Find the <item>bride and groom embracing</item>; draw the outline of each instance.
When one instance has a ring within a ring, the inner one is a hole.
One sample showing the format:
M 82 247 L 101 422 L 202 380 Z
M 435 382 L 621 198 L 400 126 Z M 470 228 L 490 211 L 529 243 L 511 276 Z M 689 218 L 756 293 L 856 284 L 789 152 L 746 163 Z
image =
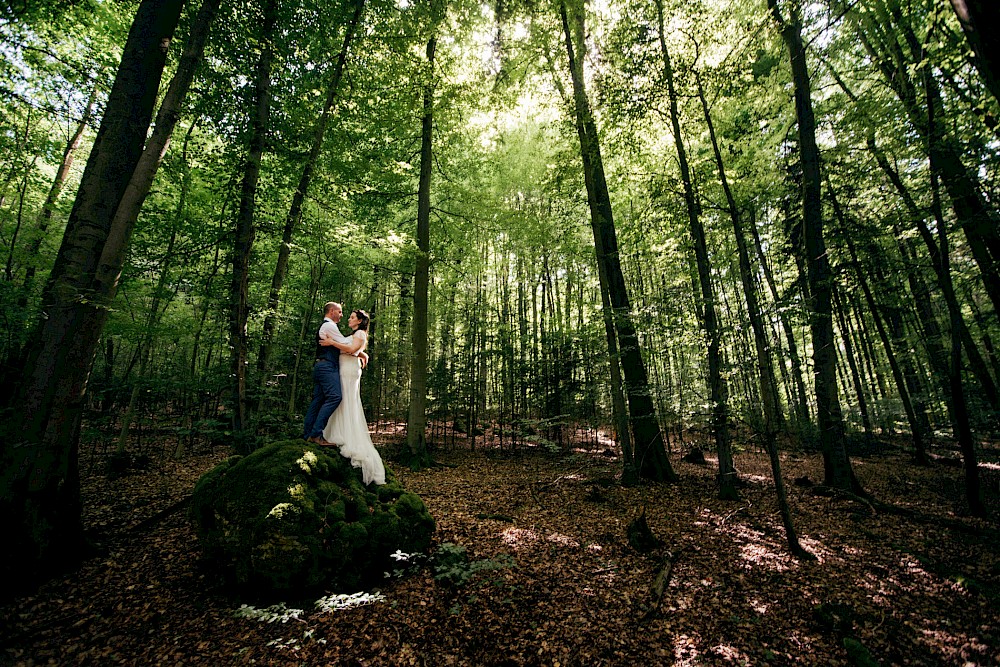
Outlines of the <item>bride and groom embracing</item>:
M 360 396 L 360 378 L 369 356 L 365 353 L 369 315 L 361 309 L 351 312 L 348 323 L 354 334 L 347 337 L 342 335 L 338 326 L 343 314 L 342 306 L 334 301 L 324 305 L 324 320 L 318 332 L 313 371 L 314 386 L 313 397 L 305 417 L 303 439 L 321 446 L 335 446 L 340 448 L 340 454 L 349 459 L 354 467 L 361 469 L 364 483 L 385 484 L 385 473 L 383 463 L 371 440 Z

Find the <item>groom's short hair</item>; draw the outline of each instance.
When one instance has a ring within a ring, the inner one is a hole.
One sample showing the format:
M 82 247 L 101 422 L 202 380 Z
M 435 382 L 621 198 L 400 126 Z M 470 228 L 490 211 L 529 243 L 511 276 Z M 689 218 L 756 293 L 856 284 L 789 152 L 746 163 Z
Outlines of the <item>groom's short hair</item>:
M 324 306 L 324 315 L 329 314 L 333 308 L 339 306 L 340 304 L 336 302 L 327 302 Z

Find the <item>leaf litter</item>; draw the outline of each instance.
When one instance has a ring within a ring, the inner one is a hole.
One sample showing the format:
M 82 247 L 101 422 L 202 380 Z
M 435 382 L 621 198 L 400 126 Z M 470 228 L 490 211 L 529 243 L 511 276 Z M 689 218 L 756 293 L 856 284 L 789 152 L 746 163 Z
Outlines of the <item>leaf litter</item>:
M 383 584 L 365 592 L 331 592 L 296 600 L 260 600 L 225 589 L 201 563 L 196 539 L 182 504 L 199 476 L 225 457 L 223 449 L 177 461 L 163 457 L 141 473 L 108 479 L 97 461 L 84 461 L 85 524 L 106 546 L 106 553 L 0 607 L 0 664 L 35 665 L 844 665 L 854 664 L 967 666 L 1000 664 L 1000 538 L 996 523 L 969 518 L 963 511 L 961 469 L 950 466 L 917 467 L 898 449 L 853 459 L 860 482 L 878 501 L 906 509 L 907 515 L 848 498 L 816 495 L 810 487 L 789 484 L 790 501 L 802 544 L 817 560 L 800 562 L 789 555 L 774 501 L 767 456 L 751 447 L 736 456 L 744 486 L 738 503 L 716 500 L 713 468 L 674 460 L 681 483 L 624 488 L 617 483 L 620 461 L 584 447 L 560 452 L 450 449 L 435 452 L 441 466 L 415 473 L 389 462 L 405 487 L 421 495 L 437 522 L 436 547 L 450 543 L 466 550 L 470 563 L 486 564 L 448 584 L 427 567 L 389 574 Z M 822 479 L 821 457 L 787 452 L 782 455 L 785 479 Z M 630 548 L 625 529 L 643 511 L 660 547 L 645 555 Z M 996 478 L 986 481 L 991 517 L 1000 513 Z M 272 608 L 268 623 L 245 610 Z

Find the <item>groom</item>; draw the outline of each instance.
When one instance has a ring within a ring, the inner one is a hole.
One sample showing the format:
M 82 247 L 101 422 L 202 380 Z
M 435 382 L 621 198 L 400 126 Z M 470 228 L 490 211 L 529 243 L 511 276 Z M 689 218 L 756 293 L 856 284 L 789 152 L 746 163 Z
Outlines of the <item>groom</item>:
M 341 320 L 343 312 L 341 304 L 334 302 L 327 302 L 324 307 L 324 320 L 317 333 L 317 338 L 313 371 L 314 386 L 313 397 L 305 417 L 304 424 L 303 439 L 321 445 L 329 445 L 321 436 L 328 420 L 341 402 L 342 398 L 339 363 L 339 350 L 331 344 L 334 341 L 346 344 L 347 340 L 341 333 L 337 324 Z

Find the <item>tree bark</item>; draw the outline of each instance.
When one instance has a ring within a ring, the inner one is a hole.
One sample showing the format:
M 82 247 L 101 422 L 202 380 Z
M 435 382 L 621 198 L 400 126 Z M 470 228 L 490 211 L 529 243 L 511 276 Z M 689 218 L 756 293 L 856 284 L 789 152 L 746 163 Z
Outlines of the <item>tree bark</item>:
M 421 469 L 431 463 L 426 440 L 426 398 L 428 331 L 429 245 L 430 199 L 433 153 L 433 143 L 434 75 L 434 61 L 438 37 L 434 33 L 426 44 L 427 76 L 423 90 L 423 103 L 416 239 L 417 243 L 417 252 L 414 282 L 413 320 L 412 325 L 409 406 L 407 424 L 407 445 L 412 469 Z
M 711 268 L 704 227 L 700 215 L 700 206 L 695 193 L 682 134 L 673 71 L 665 39 L 662 0 L 656 0 L 659 39 L 662 61 L 662 71 L 667 87 L 671 125 L 680 171 L 690 231 L 694 246 L 700 294 L 695 295 L 702 305 L 700 311 L 703 318 L 701 324 L 707 340 L 708 354 L 708 385 L 712 409 L 711 423 L 717 451 L 719 496 L 722 500 L 738 500 L 737 475 L 733 461 L 729 429 L 728 397 L 729 389 L 722 370 L 721 336 L 715 292 L 711 279 Z
M 235 229 L 235 238 L 232 257 L 232 277 L 230 287 L 230 315 L 229 338 L 231 357 L 232 424 L 234 432 L 243 435 L 250 425 L 246 392 L 246 377 L 248 362 L 247 324 L 249 315 L 248 290 L 250 259 L 256 231 L 254 223 L 257 190 L 263 155 L 267 144 L 271 95 L 271 72 L 273 57 L 273 36 L 277 19 L 277 0 L 263 0 L 263 22 L 260 35 L 260 51 L 256 66 L 253 113 L 250 122 L 251 127 L 248 151 L 244 164 L 241 196 Z
M 107 310 L 94 286 L 102 251 L 112 231 L 112 219 L 142 154 L 169 46 L 183 6 L 183 0 L 142 0 L 137 10 L 96 139 L 87 164 L 56 260 L 43 296 L 44 317 L 36 329 L 16 400 L 16 412 L 21 417 L 8 423 L 8 437 L 4 437 L 0 473 L 0 509 L 11 521 L 1 571 L 6 580 L 24 579 L 26 573 L 50 571 L 58 562 L 80 557 L 83 540 L 78 466 L 78 438 L 86 383 Z
M 346 25 L 342 48 L 337 57 L 337 61 L 328 88 L 323 110 L 317 122 L 310 152 L 302 168 L 299 181 L 285 220 L 279 252 L 273 273 L 257 362 L 257 370 L 264 375 L 268 370 L 281 292 L 287 272 L 293 234 L 301 216 L 302 207 L 310 186 L 317 163 L 322 152 L 325 135 L 340 86 L 348 53 L 364 8 L 365 0 L 355 0 L 354 14 Z
M 776 435 L 781 425 L 782 415 L 770 346 L 765 330 L 741 217 L 737 203 L 730 187 L 711 115 L 700 79 L 696 76 L 697 89 L 712 146 L 718 172 L 725 196 L 738 252 L 740 277 L 747 308 L 747 315 L 753 332 L 757 363 L 759 387 L 764 416 L 762 440 L 769 457 L 779 513 L 785 530 L 790 552 L 799 558 L 812 558 L 799 542 L 788 502 L 782 475 L 776 440 Z
M 987 88 L 996 100 L 1000 103 L 1000 34 L 996 29 L 1000 22 L 1000 10 L 995 0 L 950 0 L 974 55 L 974 61 Z
M 603 264 L 620 349 L 636 457 L 641 477 L 657 481 L 676 482 L 676 475 L 667 457 L 648 384 L 648 377 L 632 318 L 631 306 L 620 263 L 617 238 L 596 128 L 584 83 L 582 62 L 575 56 L 574 33 L 578 44 L 583 44 L 583 5 L 577 0 L 574 5 L 574 31 L 570 27 L 566 0 L 561 0 L 560 9 L 572 82 L 576 126 L 581 148 L 581 155 L 598 263 Z
M 767 1 L 789 53 L 793 80 L 801 162 L 803 173 L 802 209 L 803 213 L 803 241 L 806 256 L 810 326 L 812 336 L 817 419 L 824 459 L 825 484 L 840 489 L 861 491 L 847 455 L 836 377 L 836 353 L 832 317 L 832 300 L 833 280 L 823 234 L 820 164 L 819 152 L 815 137 L 815 120 L 811 100 L 811 87 L 805 47 L 801 35 L 801 23 L 797 10 L 792 7 L 789 22 L 783 19 L 776 0 Z

